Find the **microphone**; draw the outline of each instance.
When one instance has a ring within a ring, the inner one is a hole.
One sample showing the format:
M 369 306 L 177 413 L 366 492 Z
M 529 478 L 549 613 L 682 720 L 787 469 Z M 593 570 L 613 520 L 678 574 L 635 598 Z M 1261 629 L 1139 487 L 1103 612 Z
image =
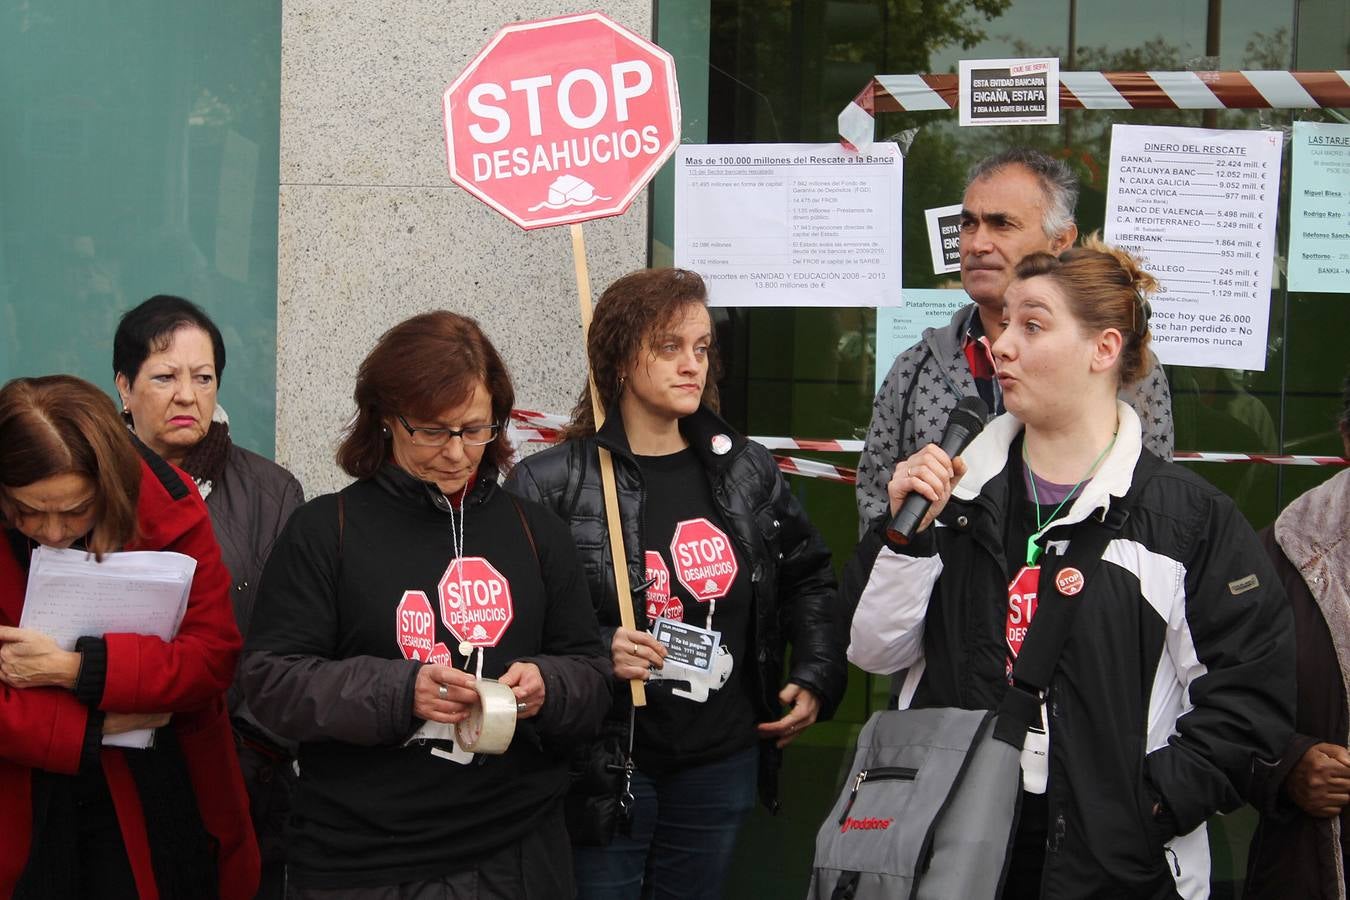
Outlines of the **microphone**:
M 990 411 L 981 398 L 972 396 L 963 398 L 952 411 L 938 446 L 951 458 L 957 458 L 982 430 Z M 909 544 L 933 501 L 916 491 L 907 495 L 886 529 L 886 537 L 895 544 Z

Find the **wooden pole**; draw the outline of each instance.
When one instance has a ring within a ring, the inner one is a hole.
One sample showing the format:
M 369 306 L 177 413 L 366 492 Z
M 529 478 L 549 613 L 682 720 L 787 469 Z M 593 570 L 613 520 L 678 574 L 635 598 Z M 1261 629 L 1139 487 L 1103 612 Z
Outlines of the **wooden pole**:
M 599 460 L 611 555 L 621 624 L 625 629 L 635 629 L 636 625 L 619 509 L 612 456 L 606 448 L 598 447 Z M 586 342 L 592 317 L 592 297 L 582 225 L 578 223 L 570 225 L 584 346 Z M 596 430 L 600 429 L 605 419 L 605 413 L 593 376 L 588 367 L 588 380 Z M 630 683 L 633 705 L 637 707 L 646 706 L 645 687 L 642 679 L 632 679 Z

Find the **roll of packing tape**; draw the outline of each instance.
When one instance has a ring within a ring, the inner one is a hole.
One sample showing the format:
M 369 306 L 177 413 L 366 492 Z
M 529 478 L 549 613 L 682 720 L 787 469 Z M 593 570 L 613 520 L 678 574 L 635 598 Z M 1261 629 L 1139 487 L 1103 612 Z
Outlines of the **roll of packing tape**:
M 491 679 L 480 679 L 474 684 L 479 697 L 479 703 L 470 710 L 468 718 L 454 726 L 458 745 L 472 752 L 497 755 L 506 752 L 514 735 L 517 715 L 517 700 L 511 688 Z

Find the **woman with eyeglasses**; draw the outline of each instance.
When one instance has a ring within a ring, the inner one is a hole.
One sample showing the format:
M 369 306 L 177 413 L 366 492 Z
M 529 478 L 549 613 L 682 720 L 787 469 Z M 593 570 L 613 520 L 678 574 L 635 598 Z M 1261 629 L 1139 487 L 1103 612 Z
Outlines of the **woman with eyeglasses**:
M 512 453 L 503 426 L 515 399 L 510 379 L 496 350 L 471 319 L 443 311 L 415 316 L 386 332 L 358 369 L 355 392 L 357 412 L 338 449 L 338 464 L 357 481 L 300 507 L 278 540 L 263 572 L 257 607 L 240 669 L 250 708 L 263 725 L 299 744 L 300 779 L 288 836 L 288 882 L 293 898 L 461 897 L 550 898 L 572 896 L 571 862 L 561 806 L 571 745 L 594 734 L 610 702 L 608 669 L 579 561 L 566 527 L 540 505 L 515 499 L 496 484 Z M 481 716 L 480 679 L 509 686 L 516 710 L 515 734 L 504 754 L 474 754 L 455 740 L 449 727 Z

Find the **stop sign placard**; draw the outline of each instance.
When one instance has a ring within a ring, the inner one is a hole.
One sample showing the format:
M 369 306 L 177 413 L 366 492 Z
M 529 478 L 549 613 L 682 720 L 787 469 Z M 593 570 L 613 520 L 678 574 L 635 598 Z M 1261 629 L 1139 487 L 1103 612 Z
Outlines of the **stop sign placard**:
M 450 649 L 443 643 L 437 642 L 432 649 L 430 657 L 428 661 L 436 665 L 452 666 L 453 662 Z
M 397 642 L 405 658 L 426 662 L 430 659 L 435 641 L 435 621 L 432 605 L 424 592 L 416 590 L 405 591 L 396 609 Z
M 670 554 L 678 581 L 698 600 L 704 602 L 725 596 L 729 592 L 738 572 L 738 565 L 730 538 L 719 528 L 705 518 L 681 521 L 676 527 L 672 540 Z
M 646 578 L 651 582 L 645 593 L 646 602 L 645 607 L 648 618 L 652 621 L 662 617 L 678 622 L 683 620 L 683 606 L 678 596 L 672 596 L 670 572 L 660 552 L 647 550 L 645 554 Z
M 496 646 L 513 619 L 513 607 L 509 582 L 483 557 L 461 557 L 451 562 L 438 585 L 441 619 L 458 641 L 480 647 Z
M 443 101 L 448 167 L 453 181 L 525 229 L 580 222 L 623 213 L 679 143 L 680 111 L 673 58 L 666 51 L 596 12 L 504 26 L 445 91 Z

